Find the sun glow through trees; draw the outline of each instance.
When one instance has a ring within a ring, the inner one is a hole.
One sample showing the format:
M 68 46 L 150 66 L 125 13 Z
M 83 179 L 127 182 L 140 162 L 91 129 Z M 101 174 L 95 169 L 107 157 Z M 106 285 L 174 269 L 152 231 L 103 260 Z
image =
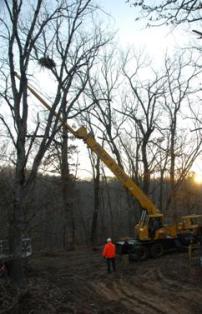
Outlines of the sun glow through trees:
M 202 174 L 200 173 L 194 173 L 193 179 L 196 184 L 202 184 Z

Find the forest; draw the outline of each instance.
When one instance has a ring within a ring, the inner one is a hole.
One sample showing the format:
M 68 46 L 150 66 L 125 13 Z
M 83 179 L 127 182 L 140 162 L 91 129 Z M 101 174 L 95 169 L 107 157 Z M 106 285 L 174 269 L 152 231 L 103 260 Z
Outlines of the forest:
M 167 307 L 152 307 L 149 297 L 138 311 L 136 306 L 141 303 L 139 299 L 132 301 L 134 295 L 122 303 L 123 294 L 127 298 L 132 293 L 133 279 L 127 269 L 127 291 L 117 290 L 124 276 L 124 267 L 120 265 L 120 272 L 111 290 L 108 281 L 101 283 L 104 267 L 100 267 L 96 278 L 96 263 L 100 263 L 101 247 L 110 236 L 114 241 L 135 237 L 135 226 L 141 217 L 142 209 L 138 201 L 104 163 L 99 153 L 95 154 L 86 141 L 74 137 L 79 127 L 84 126 L 88 132 L 113 159 L 119 168 L 130 177 L 165 217 L 165 222 L 176 221 L 181 216 L 201 213 L 202 198 L 201 194 L 200 165 L 202 153 L 201 70 L 201 37 L 201 1 L 165 0 L 154 5 L 152 1 L 119 1 L 134 13 L 134 29 L 141 22 L 146 29 L 166 27 L 173 33 L 183 30 L 190 41 L 187 47 L 172 48 L 163 55 L 157 64 L 140 46 L 122 47 L 116 29 L 112 25 L 112 18 L 97 0 L 36 0 L 2 0 L 0 4 L 0 37 L 1 41 L 0 62 L 0 201 L 0 239 L 8 242 L 11 259 L 9 263 L 9 281 L 1 282 L 0 304 L 6 313 L 145 313 L 151 307 L 150 313 L 199 313 L 201 305 L 195 294 L 196 303 L 186 311 L 179 312 L 180 302 L 174 310 L 171 300 Z M 76 299 L 80 290 L 70 272 L 66 273 L 64 265 L 69 261 L 69 268 L 78 273 L 78 282 L 87 280 L 90 270 L 85 263 L 85 259 L 94 266 L 88 288 L 80 297 L 84 299 L 93 288 L 98 294 L 90 307 L 82 310 L 82 302 L 77 308 L 75 300 L 67 306 L 55 304 L 45 309 L 49 302 L 47 297 L 41 307 L 32 303 L 35 295 L 45 288 L 41 286 L 36 292 L 34 282 L 38 280 L 39 271 L 48 292 L 50 282 L 49 277 L 57 273 L 60 299 L 64 292 L 65 278 L 69 276 L 68 284 L 75 288 L 74 295 Z M 170 280 L 166 278 L 166 257 L 162 257 L 161 267 L 154 281 L 161 277 L 162 285 L 169 281 L 171 291 L 177 279 L 171 267 L 168 272 Z M 27 263 L 22 256 L 22 237 L 31 239 L 33 256 Z M 187 271 L 186 253 L 177 260 L 177 256 L 169 257 L 183 277 Z M 192 272 L 185 285 L 193 286 L 196 273 Z M 61 266 L 61 274 L 47 266 L 56 260 L 56 268 Z M 156 261 L 150 260 L 147 267 L 157 267 Z M 151 287 L 142 287 L 142 291 L 150 291 Z M 104 285 L 102 297 L 98 290 Z M 128 265 L 132 273 L 136 266 Z M 31 307 L 26 308 L 27 297 Z M 111 298 L 104 299 L 111 292 Z M 143 265 L 146 274 L 147 264 Z M 189 304 L 189 295 L 185 299 Z
M 126 193 L 121 184 L 117 180 L 113 179 L 107 181 L 101 180 L 99 186 L 99 204 L 97 216 L 97 220 L 93 220 L 95 213 L 95 189 L 93 181 L 75 181 L 71 178 L 68 190 L 69 191 L 67 201 L 72 210 L 71 216 L 72 218 L 69 222 L 67 214 L 64 210 L 61 178 L 57 176 L 48 176 L 38 175 L 35 188 L 27 197 L 25 218 L 27 226 L 27 233 L 31 238 L 34 251 L 68 250 L 75 249 L 80 246 L 102 245 L 109 234 L 115 241 L 125 237 L 134 237 L 134 228 L 138 221 L 141 214 L 141 210 L 136 200 Z M 193 213 L 200 214 L 202 201 L 201 190 L 201 186 L 193 182 L 193 177 L 189 176 L 182 184 L 177 194 L 176 201 L 176 216 L 188 215 Z M 9 230 L 8 227 L 9 211 L 12 207 L 12 199 L 14 176 L 14 169 L 4 168 L 1 172 L 0 186 L 2 195 L 0 200 L 1 218 L 1 239 L 7 238 Z M 156 204 L 159 204 L 159 180 L 151 181 L 151 188 L 153 192 L 153 199 Z M 169 180 L 164 182 L 163 189 L 164 191 L 163 198 L 166 199 L 170 185 Z M 171 215 L 167 215 L 167 219 L 172 218 Z

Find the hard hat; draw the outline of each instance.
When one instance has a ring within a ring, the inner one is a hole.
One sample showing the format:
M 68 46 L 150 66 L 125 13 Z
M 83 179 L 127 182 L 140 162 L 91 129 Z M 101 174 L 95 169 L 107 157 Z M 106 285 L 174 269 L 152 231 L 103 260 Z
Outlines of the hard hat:
M 110 237 L 109 239 L 108 237 L 107 242 L 111 242 L 112 241 Z

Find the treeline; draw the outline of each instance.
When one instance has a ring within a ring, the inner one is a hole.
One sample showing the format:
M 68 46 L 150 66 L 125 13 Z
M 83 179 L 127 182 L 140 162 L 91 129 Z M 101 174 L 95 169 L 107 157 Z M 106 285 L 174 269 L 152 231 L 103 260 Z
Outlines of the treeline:
M 57 176 L 47 176 L 39 175 L 36 180 L 36 184 L 30 191 L 24 204 L 24 236 L 31 236 L 34 253 L 43 250 L 71 249 L 70 242 L 73 247 L 81 245 L 89 245 L 91 242 L 91 234 L 94 209 L 94 183 L 91 181 L 73 181 L 71 177 L 71 189 L 67 196 L 70 208 L 73 216 L 72 220 L 73 226 L 69 223 L 63 204 L 61 177 Z M 125 236 L 134 236 L 134 226 L 138 221 L 141 211 L 135 199 L 129 196 L 121 184 L 114 179 L 101 180 L 99 192 L 99 204 L 98 215 L 96 225 L 96 239 L 93 239 L 95 244 L 100 244 L 109 236 L 118 239 Z M 202 203 L 201 186 L 195 184 L 190 176 L 183 183 L 176 196 L 176 211 L 167 213 L 165 208 L 164 213 L 169 218 L 192 213 L 200 213 Z M 0 239 L 5 239 L 8 235 L 8 227 L 12 205 L 12 198 L 14 182 L 14 174 L 12 169 L 3 167 L 0 171 Z M 151 197 L 155 202 L 158 208 L 160 184 L 159 180 L 153 180 L 151 185 L 152 189 Z M 165 181 L 163 186 L 165 203 L 169 190 L 169 181 Z

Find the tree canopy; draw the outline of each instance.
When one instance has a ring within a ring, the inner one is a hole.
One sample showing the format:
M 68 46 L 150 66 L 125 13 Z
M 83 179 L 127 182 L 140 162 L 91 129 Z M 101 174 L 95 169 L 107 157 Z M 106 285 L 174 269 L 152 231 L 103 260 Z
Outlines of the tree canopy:
M 171 23 L 180 24 L 186 22 L 191 23 L 201 21 L 202 17 L 201 13 L 202 5 L 201 1 L 195 0 L 169 0 L 159 1 L 143 0 L 139 1 L 127 0 L 126 2 L 135 7 L 140 9 L 143 16 L 149 18 L 149 23 L 157 25 L 163 23 Z

